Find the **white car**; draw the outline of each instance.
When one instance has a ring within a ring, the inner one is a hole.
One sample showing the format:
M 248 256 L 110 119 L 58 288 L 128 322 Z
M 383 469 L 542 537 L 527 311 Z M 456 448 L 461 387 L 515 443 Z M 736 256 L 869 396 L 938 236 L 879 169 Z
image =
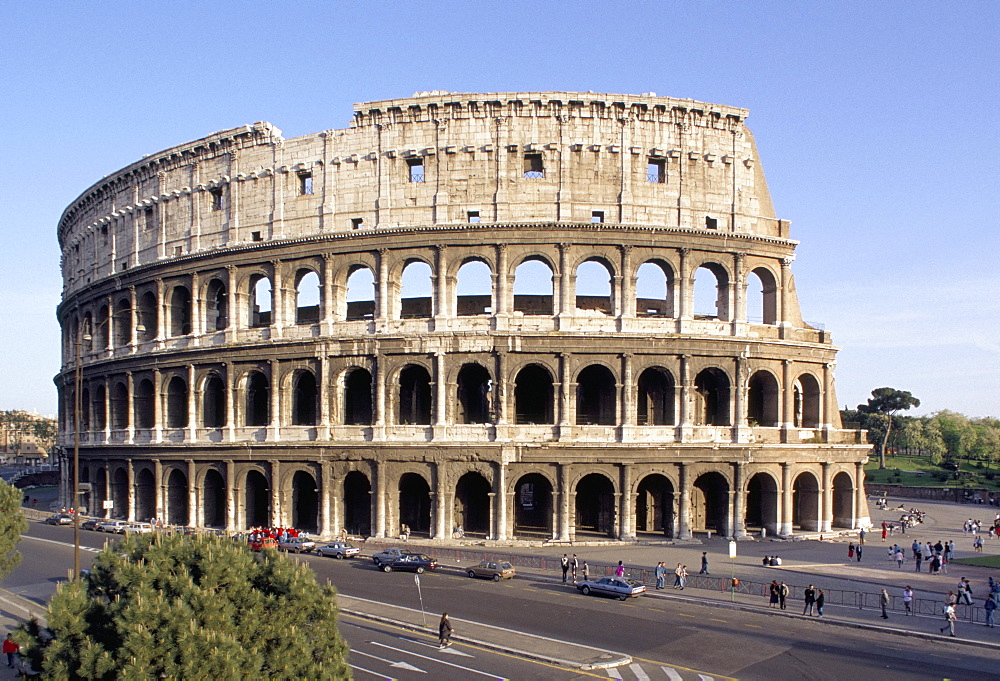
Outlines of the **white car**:
M 278 541 L 278 549 L 283 551 L 295 553 L 310 552 L 315 548 L 316 543 L 306 537 L 301 536 L 299 537 L 291 537 L 284 541 Z
M 100 532 L 115 533 L 123 533 L 123 528 L 128 524 L 126 521 L 118 520 L 107 520 L 98 522 L 95 529 Z
M 339 559 L 355 557 L 360 553 L 360 548 L 354 546 L 343 542 L 338 541 L 317 547 L 316 552 L 322 556 L 332 556 Z
M 126 535 L 151 533 L 153 530 L 151 523 L 137 522 L 127 523 L 120 532 Z

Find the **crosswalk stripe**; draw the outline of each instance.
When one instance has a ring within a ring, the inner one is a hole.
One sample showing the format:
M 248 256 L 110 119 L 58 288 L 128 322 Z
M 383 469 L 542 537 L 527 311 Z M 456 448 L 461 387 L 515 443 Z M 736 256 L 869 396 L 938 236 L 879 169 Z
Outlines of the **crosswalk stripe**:
M 621 680 L 623 678 L 616 668 L 611 668 L 607 668 L 606 671 L 609 677 L 609 678 Z
M 636 676 L 639 681 L 650 681 L 650 678 L 638 663 L 630 663 L 630 668 Z
M 713 677 L 711 676 L 706 675 L 702 674 L 699 674 L 699 677 L 700 681 L 714 681 Z
M 671 681 L 683 681 L 681 675 L 677 671 L 672 668 L 665 666 L 661 666 L 661 668 L 666 674 Z

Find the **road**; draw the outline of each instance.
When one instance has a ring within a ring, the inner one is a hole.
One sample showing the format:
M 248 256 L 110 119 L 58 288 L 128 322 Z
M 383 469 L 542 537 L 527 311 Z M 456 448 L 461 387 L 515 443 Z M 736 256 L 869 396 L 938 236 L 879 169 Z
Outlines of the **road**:
M 453 649 L 473 656 L 469 659 L 448 651 L 439 651 L 428 636 L 372 623 L 344 614 L 341 628 L 352 648 L 351 664 L 374 673 L 356 669 L 356 678 L 480 678 L 470 672 L 443 663 L 459 664 L 498 678 L 534 679 L 610 678 L 666 680 L 731 677 L 746 679 L 847 679 L 851 678 L 908 679 L 1000 679 L 1000 661 L 994 651 L 942 641 L 887 634 L 876 639 L 871 631 L 853 629 L 824 622 L 704 606 L 697 603 L 697 592 L 647 595 L 627 602 L 582 595 L 570 586 L 534 578 L 520 578 L 499 583 L 470 579 L 457 570 L 444 570 L 421 577 L 423 604 L 432 627 L 441 611 L 449 612 L 460 632 L 463 619 L 626 653 L 634 657 L 633 663 L 613 670 L 588 672 L 570 671 L 460 644 Z M 310 563 L 321 580 L 329 579 L 343 594 L 420 609 L 420 602 L 412 574 L 378 572 L 369 559 L 342 560 L 305 556 L 294 556 Z M 72 529 L 31 523 L 28 537 L 20 545 L 25 561 L 3 586 L 31 598 L 46 588 L 51 592 L 72 561 Z M 81 542 L 88 548 L 100 548 L 106 536 L 81 531 Z M 401 661 L 428 673 L 390 666 Z M 81 561 L 86 566 L 94 554 L 84 550 Z

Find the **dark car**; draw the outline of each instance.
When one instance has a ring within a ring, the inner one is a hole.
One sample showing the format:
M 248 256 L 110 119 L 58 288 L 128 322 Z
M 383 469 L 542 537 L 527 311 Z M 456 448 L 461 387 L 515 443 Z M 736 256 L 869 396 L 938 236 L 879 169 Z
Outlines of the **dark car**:
M 72 525 L 74 521 L 72 516 L 64 514 L 56 514 L 46 518 L 44 522 L 47 524 L 56 525 Z
M 604 577 L 594 581 L 584 581 L 577 584 L 577 588 L 585 595 L 593 594 L 617 597 L 623 601 L 630 597 L 637 597 L 646 591 L 646 587 L 634 581 L 618 577 Z
M 434 570 L 437 566 L 437 561 L 423 554 L 411 553 L 401 554 L 397 559 L 384 561 L 380 564 L 380 568 L 386 573 L 396 570 L 410 571 L 418 573 L 422 573 L 426 570 Z
M 97 525 L 102 519 L 95 518 L 91 518 L 86 520 L 81 523 L 80 528 L 84 530 L 95 531 L 97 530 Z
M 371 556 L 376 567 L 381 567 L 383 563 L 388 563 L 398 559 L 398 558 L 412 552 L 405 549 L 397 548 L 387 548 L 382 551 Z
M 511 579 L 516 575 L 516 571 L 514 567 L 511 563 L 504 561 L 481 561 L 477 566 L 469 567 L 466 572 L 470 578 L 486 578 L 498 582 L 502 579 Z

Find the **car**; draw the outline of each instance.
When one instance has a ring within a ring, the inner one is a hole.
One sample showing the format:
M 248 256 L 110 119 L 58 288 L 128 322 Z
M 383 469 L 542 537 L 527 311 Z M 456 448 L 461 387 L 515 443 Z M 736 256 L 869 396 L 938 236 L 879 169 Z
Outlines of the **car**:
M 511 563 L 504 561 L 487 561 L 483 560 L 476 566 L 471 567 L 466 570 L 467 575 L 471 578 L 486 578 L 498 582 L 502 579 L 512 579 L 516 574 L 516 570 Z
M 123 529 L 127 522 L 120 520 L 101 520 L 96 525 L 96 530 L 100 532 L 113 533 L 123 533 Z
M 73 516 L 62 514 L 56 514 L 46 518 L 44 521 L 46 524 L 57 525 L 72 525 L 74 521 Z
M 355 557 L 360 554 L 360 548 L 344 542 L 337 541 L 320 546 L 315 549 L 317 553 L 322 556 L 332 556 L 339 559 Z
M 132 522 L 124 525 L 120 533 L 127 535 L 136 534 L 144 534 L 153 532 L 153 528 L 150 523 L 140 522 Z
M 301 536 L 299 537 L 290 537 L 284 541 L 278 541 L 278 549 L 284 551 L 295 553 L 310 552 L 316 547 L 316 542 Z
M 259 551 L 269 549 L 278 549 L 278 542 L 273 537 L 260 537 L 255 539 L 251 539 L 248 543 L 251 551 Z
M 646 587 L 638 582 L 620 577 L 603 577 L 595 581 L 589 580 L 578 583 L 577 588 L 585 595 L 593 594 L 617 597 L 623 601 L 630 597 L 635 598 L 646 591 Z
M 96 531 L 98 522 L 101 522 L 101 519 L 95 518 L 91 518 L 82 522 L 80 526 L 81 529 L 92 531 Z
M 434 570 L 437 566 L 436 560 L 424 554 L 412 553 L 404 553 L 394 560 L 388 561 L 383 561 L 380 565 L 380 569 L 387 573 L 396 570 L 411 571 L 420 574 L 427 570 Z
M 408 550 L 399 548 L 387 548 L 380 552 L 372 555 L 372 559 L 377 567 L 381 567 L 383 563 L 393 561 L 405 554 L 410 553 Z

